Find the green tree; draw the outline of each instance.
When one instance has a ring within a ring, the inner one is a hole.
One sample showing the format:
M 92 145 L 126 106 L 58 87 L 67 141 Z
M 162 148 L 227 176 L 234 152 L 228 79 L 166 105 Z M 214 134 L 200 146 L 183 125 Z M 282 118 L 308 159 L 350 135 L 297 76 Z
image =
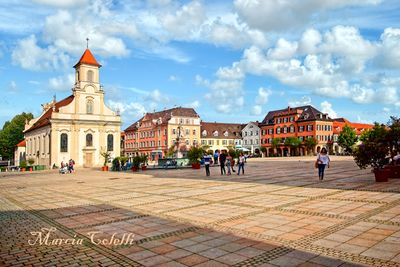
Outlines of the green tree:
M 26 120 L 30 121 L 33 117 L 32 113 L 27 113 L 23 112 L 22 114 L 17 115 L 10 121 L 5 122 L 4 126 L 0 132 L 0 155 L 5 159 L 13 159 L 14 149 L 17 144 L 25 138 L 23 132 L 25 125 Z
M 346 124 L 343 128 L 341 132 L 338 137 L 338 144 L 345 149 L 346 152 L 352 153 L 352 148 L 357 141 L 358 140 L 355 130 Z
M 277 154 L 277 148 L 281 145 L 282 141 L 282 139 L 280 138 L 273 138 L 271 142 L 271 147 L 273 148 L 274 152 L 274 154 Z
M 300 145 L 301 145 L 301 141 L 296 137 L 287 137 L 285 140 L 284 145 L 290 147 L 292 151 L 293 150 L 295 151 L 295 155 L 297 155 L 297 150 Z
M 307 150 L 307 152 L 311 150 L 312 151 L 314 151 L 315 146 L 319 143 L 318 142 L 314 137 L 309 137 L 305 139 L 304 144 Z
M 391 115 L 390 120 L 387 125 L 389 129 L 388 134 L 387 132 L 387 137 L 390 149 L 390 152 L 394 152 L 392 151 L 395 150 L 398 152 L 400 152 L 400 118 L 392 116 Z

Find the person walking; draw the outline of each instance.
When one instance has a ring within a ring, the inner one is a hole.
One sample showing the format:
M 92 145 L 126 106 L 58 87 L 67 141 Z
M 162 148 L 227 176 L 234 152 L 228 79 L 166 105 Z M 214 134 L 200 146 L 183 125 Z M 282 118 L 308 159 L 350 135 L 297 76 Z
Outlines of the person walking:
M 244 175 L 244 170 L 245 158 L 243 154 L 244 153 L 240 153 L 240 155 L 238 161 L 238 173 L 236 174 L 240 175 L 240 171 L 242 170 L 242 174 Z
M 212 159 L 211 155 L 207 154 L 203 157 L 204 161 L 204 164 L 206 172 L 206 176 L 210 176 L 210 166 Z
M 221 171 L 221 175 L 222 175 L 226 174 L 225 165 L 226 159 L 226 155 L 224 151 L 222 151 L 219 156 L 219 160 Z
M 226 158 L 226 159 L 227 175 L 231 175 L 231 166 L 232 158 L 229 152 L 228 153 L 228 154 Z
M 219 152 L 217 149 L 214 154 L 214 165 L 218 165 Z
M 317 157 L 316 163 L 318 164 L 318 170 L 319 180 L 323 181 L 325 168 L 327 165 L 329 169 L 330 159 L 328 155 L 327 156 L 327 152 L 326 148 L 322 148 L 320 152 Z

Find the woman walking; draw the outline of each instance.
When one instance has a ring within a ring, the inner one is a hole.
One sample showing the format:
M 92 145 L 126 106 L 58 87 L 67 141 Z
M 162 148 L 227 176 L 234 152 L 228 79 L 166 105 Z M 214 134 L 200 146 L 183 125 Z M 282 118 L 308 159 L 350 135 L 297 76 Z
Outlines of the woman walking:
M 231 164 L 232 158 L 229 152 L 228 153 L 228 154 L 226 158 L 226 163 L 227 171 L 228 171 L 227 175 L 231 175 Z
M 323 181 L 325 168 L 327 165 L 329 169 L 330 158 L 327 154 L 327 152 L 326 148 L 322 148 L 319 154 L 318 154 L 316 163 L 318 164 L 318 170 L 319 180 Z
M 240 171 L 242 170 L 242 174 L 244 175 L 244 170 L 245 158 L 243 153 L 240 153 L 240 155 L 238 161 L 238 175 L 240 175 Z

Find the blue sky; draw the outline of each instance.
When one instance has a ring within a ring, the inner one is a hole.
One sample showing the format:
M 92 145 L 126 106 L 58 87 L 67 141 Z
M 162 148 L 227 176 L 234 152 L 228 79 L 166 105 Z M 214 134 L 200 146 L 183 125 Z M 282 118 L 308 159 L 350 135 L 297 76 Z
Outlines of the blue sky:
M 355 122 L 387 122 L 390 115 L 400 115 L 400 2 L 395 0 L 304 0 L 282 1 L 278 0 L 192 1 L 157 0 L 140 1 L 96 0 L 0 0 L 0 125 L 20 112 L 31 112 L 36 116 L 40 115 L 42 103 L 49 102 L 55 94 L 59 100 L 71 94 L 74 74 L 73 66 L 86 48 L 86 37 L 90 38 L 89 47 L 101 65 L 101 81 L 106 91 L 106 104 L 115 110 L 121 110 L 124 129 L 147 112 L 175 106 L 192 106 L 205 121 L 240 122 L 262 119 L 269 110 L 299 105 L 310 104 L 334 117 L 344 117 Z

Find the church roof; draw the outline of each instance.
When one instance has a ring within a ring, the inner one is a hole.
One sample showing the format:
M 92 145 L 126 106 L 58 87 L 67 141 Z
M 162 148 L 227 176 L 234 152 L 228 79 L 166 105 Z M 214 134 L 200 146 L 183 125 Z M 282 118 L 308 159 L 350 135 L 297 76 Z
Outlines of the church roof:
M 102 67 L 101 66 L 94 57 L 90 50 L 88 49 L 85 50 L 85 51 L 78 62 L 78 63 L 75 64 L 74 67 L 75 68 L 80 65 L 83 64 L 93 65 L 98 67 Z
M 31 131 L 45 126 L 50 124 L 51 114 L 52 116 L 53 111 L 53 107 L 50 107 L 31 127 L 25 131 L 25 133 Z M 60 108 L 69 104 L 73 101 L 74 97 L 75 96 L 71 95 L 66 98 L 60 101 L 55 103 L 55 107 L 54 112 L 58 112 Z

